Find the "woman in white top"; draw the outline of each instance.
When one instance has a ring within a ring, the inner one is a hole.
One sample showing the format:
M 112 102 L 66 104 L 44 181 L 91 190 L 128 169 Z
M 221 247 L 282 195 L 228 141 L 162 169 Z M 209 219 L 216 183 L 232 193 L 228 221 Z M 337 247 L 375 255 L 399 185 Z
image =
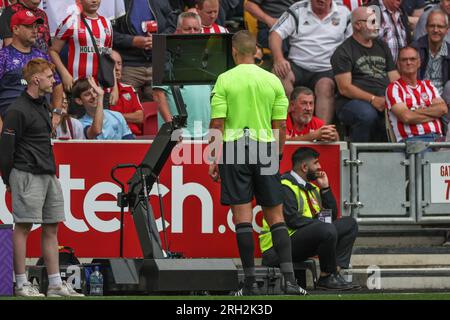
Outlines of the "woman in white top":
M 68 114 L 68 101 L 66 96 L 64 92 L 64 97 L 62 107 L 62 113 L 60 117 L 60 121 L 54 133 L 54 138 L 62 140 L 79 139 L 85 139 L 83 127 L 81 123 L 78 119 L 74 118 Z

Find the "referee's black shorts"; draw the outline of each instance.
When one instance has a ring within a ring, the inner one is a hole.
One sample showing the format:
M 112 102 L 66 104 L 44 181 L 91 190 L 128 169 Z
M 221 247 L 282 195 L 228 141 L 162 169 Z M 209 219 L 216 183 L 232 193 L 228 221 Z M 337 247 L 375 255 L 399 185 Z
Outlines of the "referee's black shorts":
M 283 193 L 279 171 L 279 159 L 275 152 L 276 144 L 272 143 L 253 142 L 250 143 L 250 147 L 240 148 L 237 147 L 238 142 L 228 142 L 223 144 L 222 158 L 222 162 L 219 167 L 221 182 L 221 203 L 224 205 L 235 205 L 249 203 L 255 197 L 258 205 L 269 207 L 276 206 L 283 203 Z M 228 156 L 233 149 L 233 156 Z M 245 161 L 237 161 L 243 159 L 244 157 Z

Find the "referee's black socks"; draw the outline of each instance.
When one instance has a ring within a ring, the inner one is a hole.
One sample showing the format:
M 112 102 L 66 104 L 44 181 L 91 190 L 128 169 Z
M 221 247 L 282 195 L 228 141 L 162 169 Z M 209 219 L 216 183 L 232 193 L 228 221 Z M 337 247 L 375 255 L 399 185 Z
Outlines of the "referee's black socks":
M 254 249 L 253 228 L 251 223 L 241 223 L 236 225 L 236 236 L 239 252 L 243 267 L 245 278 L 244 286 L 249 287 L 256 282 L 256 278 L 254 258 Z
M 279 223 L 273 224 L 270 228 L 272 236 L 273 247 L 277 254 L 280 262 L 280 268 L 286 280 L 292 283 L 296 283 L 293 269 L 292 260 L 291 242 L 285 222 L 281 222 Z

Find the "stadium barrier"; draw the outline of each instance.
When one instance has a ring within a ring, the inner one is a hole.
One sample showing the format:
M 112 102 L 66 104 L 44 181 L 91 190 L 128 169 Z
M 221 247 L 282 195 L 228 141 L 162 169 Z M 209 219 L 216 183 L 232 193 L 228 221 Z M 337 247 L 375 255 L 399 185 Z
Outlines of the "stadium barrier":
M 54 150 L 58 170 L 57 174 L 62 186 L 65 203 L 65 211 L 66 221 L 59 227 L 59 244 L 74 248 L 78 257 L 117 257 L 119 253 L 119 226 L 120 209 L 116 203 L 116 197 L 121 188 L 111 180 L 110 172 L 112 167 L 121 163 L 140 163 L 152 142 L 140 140 L 107 142 L 93 141 L 55 141 Z M 199 258 L 201 257 L 234 258 L 239 256 L 235 243 L 234 226 L 230 209 L 220 204 L 220 184 L 213 182 L 208 175 L 208 166 L 200 156 L 206 147 L 206 143 L 184 142 L 176 147 L 162 172 L 160 189 L 162 196 L 168 235 L 169 249 L 174 252 L 181 252 L 187 257 Z M 323 168 L 328 174 L 333 192 L 338 202 L 340 197 L 340 152 L 348 147 L 345 143 L 321 144 L 311 144 L 295 142 L 288 142 L 284 151 L 284 157 L 281 163 L 281 173 L 291 169 L 291 154 L 301 145 L 311 146 L 321 153 L 320 160 Z M 126 211 L 124 233 L 124 257 L 138 257 L 142 254 L 132 218 Z M 0 182 L 0 224 L 12 224 L 11 202 L 3 184 Z M 37 258 L 40 254 L 40 227 L 35 226 L 28 242 L 27 256 Z M 163 230 L 156 184 L 151 191 L 151 202 L 159 231 Z M 254 219 L 255 241 L 261 226 L 262 213 L 260 207 L 254 204 Z M 121 181 L 126 181 L 133 175 L 133 170 L 123 170 L 117 174 Z M 184 158 L 191 159 L 193 163 L 179 163 Z
M 450 223 L 450 180 L 449 143 L 431 143 L 429 148 L 441 148 L 440 151 L 420 153 L 424 146 L 419 143 L 407 145 L 403 143 L 353 143 L 348 149 L 346 143 L 324 144 L 315 144 L 288 142 L 281 165 L 281 172 L 289 171 L 291 154 L 301 145 L 313 147 L 321 153 L 320 160 L 323 168 L 328 174 L 333 192 L 340 205 L 340 214 L 354 216 L 360 224 L 441 224 Z M 110 178 L 110 169 L 120 163 L 134 163 L 139 164 L 149 147 L 151 141 L 102 142 L 56 141 L 54 150 L 58 169 L 58 176 L 62 184 L 65 201 L 66 222 L 60 227 L 59 238 L 61 244 L 75 248 L 78 257 L 116 257 L 119 252 L 119 221 L 120 209 L 116 204 L 116 196 L 120 189 Z M 238 257 L 234 237 L 234 226 L 229 208 L 220 204 L 220 186 L 209 178 L 206 164 L 202 162 L 202 157 L 194 157 L 198 152 L 203 153 L 206 144 L 190 142 L 184 142 L 175 148 L 172 159 L 167 163 L 161 175 L 161 191 L 168 229 L 169 249 L 175 252 L 181 252 L 187 257 Z M 126 257 L 140 257 L 141 252 L 132 217 L 126 213 L 124 253 Z M 10 197 L 6 193 L 4 185 L 0 183 L 0 224 L 12 224 Z M 28 257 L 38 257 L 40 253 L 39 244 L 40 228 L 36 225 L 29 239 Z M 159 230 L 163 230 L 156 185 L 151 191 L 151 201 Z M 254 204 L 255 240 L 261 227 L 261 208 Z M 186 155 L 194 158 L 193 163 L 178 163 Z M 121 178 L 124 182 L 132 175 L 133 171 L 124 171 Z
M 347 151 L 342 152 L 341 161 L 341 202 L 343 214 L 351 215 L 357 219 L 359 224 L 441 224 L 450 223 L 450 143 L 433 143 L 414 142 L 410 143 L 352 143 Z M 429 148 L 434 152 L 426 152 L 425 148 Z

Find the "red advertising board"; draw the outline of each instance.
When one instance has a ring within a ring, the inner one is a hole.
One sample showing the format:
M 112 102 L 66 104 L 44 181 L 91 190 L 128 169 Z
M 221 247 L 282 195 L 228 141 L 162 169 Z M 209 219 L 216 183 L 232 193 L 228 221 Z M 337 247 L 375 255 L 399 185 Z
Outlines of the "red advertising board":
M 54 149 L 58 171 L 64 195 L 66 222 L 59 226 L 59 244 L 74 248 L 78 257 L 117 257 L 119 253 L 120 208 L 116 204 L 116 197 L 121 188 L 110 177 L 111 168 L 117 164 L 128 163 L 139 164 L 150 147 L 150 142 L 133 141 L 135 142 L 55 142 Z M 208 175 L 208 165 L 202 162 L 202 157 L 190 157 L 192 163 L 180 163 L 179 155 L 196 154 L 202 154 L 205 144 L 182 143 L 177 146 L 163 169 L 160 179 L 160 190 L 163 195 L 163 204 L 167 229 L 167 236 L 170 251 L 183 253 L 185 257 L 238 257 L 237 249 L 231 212 L 229 208 L 220 204 L 220 184 L 213 182 Z M 340 197 L 340 185 L 339 144 L 309 145 L 321 153 L 320 161 L 323 168 L 328 174 L 333 192 L 338 202 Z M 124 229 L 124 256 L 129 257 L 141 257 L 142 255 L 133 220 L 126 210 Z M 6 193 L 4 185 L 0 182 L 0 223 L 12 223 L 10 195 Z M 29 237 L 27 257 L 40 257 L 40 229 L 37 225 Z M 282 173 L 290 169 L 290 156 L 299 145 L 289 143 L 285 149 L 281 169 Z M 162 230 L 156 184 L 151 193 L 151 202 L 159 230 Z M 260 228 L 262 216 L 261 208 L 255 205 L 254 210 L 255 240 Z M 127 169 L 117 174 L 122 181 L 127 181 L 134 172 Z

